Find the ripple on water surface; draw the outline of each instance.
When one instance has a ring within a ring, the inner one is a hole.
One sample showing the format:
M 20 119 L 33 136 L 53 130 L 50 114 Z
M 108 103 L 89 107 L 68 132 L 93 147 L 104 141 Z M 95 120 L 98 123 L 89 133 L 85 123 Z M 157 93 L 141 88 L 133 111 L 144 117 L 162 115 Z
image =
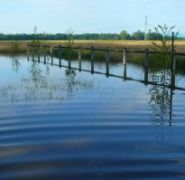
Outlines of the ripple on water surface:
M 12 65 L 12 61 L 9 57 L 1 56 L 0 59 L 0 77 L 4 77 L 0 82 L 0 175 L 0 179 L 54 179 L 117 179 L 151 178 L 168 179 L 185 178 L 185 145 L 184 138 L 185 134 L 184 111 L 185 104 L 183 91 L 172 91 L 168 88 L 149 85 L 147 87 L 143 84 L 136 82 L 113 78 L 107 78 L 101 75 L 93 75 L 83 72 L 75 72 L 75 76 L 67 73 L 65 69 L 26 61 L 24 56 L 20 58 L 19 63 L 22 65 L 16 70 Z M 129 66 L 131 75 L 138 69 L 139 74 L 143 75 L 142 68 L 133 66 Z M 116 73 L 116 69 L 121 67 L 117 65 L 112 65 L 112 70 Z M 89 67 L 88 62 L 85 66 Z

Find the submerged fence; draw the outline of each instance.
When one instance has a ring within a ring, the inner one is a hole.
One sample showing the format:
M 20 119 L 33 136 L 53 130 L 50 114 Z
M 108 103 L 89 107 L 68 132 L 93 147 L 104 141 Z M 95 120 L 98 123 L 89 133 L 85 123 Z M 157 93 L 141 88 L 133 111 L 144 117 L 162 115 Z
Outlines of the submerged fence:
M 151 51 L 150 52 L 148 48 L 143 51 L 139 51 L 129 50 L 125 48 L 121 49 L 111 49 L 107 48 L 103 49 L 91 47 L 91 48 L 74 47 L 70 47 L 71 49 L 76 50 L 77 50 L 78 54 L 78 68 L 74 67 L 71 66 L 71 61 L 70 59 L 66 60 L 68 61 L 68 66 L 63 65 L 61 55 L 63 50 L 68 49 L 69 49 L 69 47 L 63 46 L 54 46 L 42 45 L 38 46 L 30 45 L 27 46 L 27 56 L 28 60 L 30 60 L 30 56 L 36 56 L 31 53 L 31 48 L 45 48 L 49 49 L 50 61 L 51 59 L 50 64 L 71 69 L 77 70 L 81 72 L 82 71 L 99 74 L 102 74 L 107 76 L 108 78 L 109 76 L 122 78 L 125 80 L 131 80 L 140 82 L 145 84 L 146 85 L 150 84 L 153 85 L 157 85 L 166 86 L 173 89 L 185 90 L 185 88 L 177 87 L 175 82 L 176 76 L 176 56 L 180 55 L 181 56 L 185 56 L 185 53 L 178 53 L 175 51 L 174 40 L 174 35 L 173 33 L 172 40 L 171 62 L 171 71 L 170 84 L 167 85 L 149 81 L 149 54 L 159 54 L 159 52 Z M 144 64 L 143 62 L 144 70 L 144 75 L 143 80 L 138 80 L 131 77 L 128 77 L 127 72 L 128 58 L 128 54 L 131 53 L 144 54 Z M 120 75 L 111 74 L 110 71 L 110 52 L 113 52 L 122 53 L 122 55 L 123 75 L 119 76 Z M 104 72 L 100 72 L 95 70 L 95 51 L 100 51 L 104 53 L 105 70 Z M 91 68 L 90 70 L 84 69 L 82 67 L 82 50 L 86 50 L 90 51 L 90 60 Z M 53 53 L 56 48 L 59 52 L 59 59 L 58 64 L 54 64 L 54 55 Z M 47 54 L 44 50 L 44 59 L 43 63 L 46 64 L 46 58 Z M 40 55 L 39 53 L 37 54 L 38 58 L 38 62 L 41 62 Z

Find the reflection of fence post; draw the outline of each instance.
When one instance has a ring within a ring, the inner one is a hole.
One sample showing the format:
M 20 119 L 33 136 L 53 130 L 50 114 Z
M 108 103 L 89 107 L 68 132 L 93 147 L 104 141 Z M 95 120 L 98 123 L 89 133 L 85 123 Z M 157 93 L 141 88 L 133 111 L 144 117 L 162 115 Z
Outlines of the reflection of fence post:
M 79 66 L 79 70 L 81 73 L 81 58 L 82 58 L 81 53 L 81 49 L 80 45 L 78 51 L 78 56 Z
M 123 73 L 123 77 L 126 81 L 127 75 L 127 50 L 125 47 L 123 50 L 123 66 L 124 70 Z
M 54 48 L 50 47 L 50 51 L 51 61 L 52 66 L 53 64 L 53 49 Z
M 109 61 L 110 59 L 109 54 L 110 56 L 109 52 L 109 48 L 107 47 L 105 54 L 106 68 L 106 76 L 109 77 Z
M 46 64 L 46 49 L 44 47 L 44 64 Z
M 175 39 L 175 35 L 173 31 L 172 33 L 172 40 L 171 55 L 171 87 L 174 88 L 175 86 L 175 80 L 176 72 L 175 74 L 176 68 L 176 64 L 175 49 L 174 43 Z
M 169 111 L 170 116 L 169 121 L 169 125 L 172 126 L 173 116 L 173 90 L 171 87 L 170 92 L 170 113 Z
M 145 53 L 144 62 L 144 81 L 147 86 L 148 83 L 148 68 L 149 64 L 148 66 L 149 53 L 148 49 L 145 49 Z
M 94 60 L 95 56 L 94 51 L 94 47 L 92 45 L 91 50 L 91 72 L 93 75 L 94 71 Z

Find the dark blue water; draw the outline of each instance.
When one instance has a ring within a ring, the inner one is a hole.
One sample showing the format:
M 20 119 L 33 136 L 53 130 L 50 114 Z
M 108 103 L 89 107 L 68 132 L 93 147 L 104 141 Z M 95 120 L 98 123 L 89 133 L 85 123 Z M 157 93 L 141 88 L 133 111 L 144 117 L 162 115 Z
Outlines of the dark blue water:
M 64 68 L 30 62 L 26 61 L 26 57 L 20 57 L 13 60 L 10 57 L 0 56 L 0 179 L 94 179 L 106 179 L 170 179 L 185 178 L 185 91 L 173 90 L 166 87 L 150 85 L 147 86 L 141 83 L 133 81 L 125 81 L 122 79 L 95 74 L 91 75 L 89 72 L 68 71 Z M 139 79 L 143 77 L 143 69 L 130 64 L 128 70 L 128 74 Z M 121 64 L 111 65 L 111 72 L 118 73 L 122 73 L 122 68 Z M 177 84 L 184 85 L 184 76 L 177 76 Z M 104 64 L 98 63 L 94 67 L 100 70 L 104 70 Z M 87 62 L 83 62 L 83 68 L 89 68 L 90 64 Z M 73 62 L 72 66 L 77 66 L 77 62 Z

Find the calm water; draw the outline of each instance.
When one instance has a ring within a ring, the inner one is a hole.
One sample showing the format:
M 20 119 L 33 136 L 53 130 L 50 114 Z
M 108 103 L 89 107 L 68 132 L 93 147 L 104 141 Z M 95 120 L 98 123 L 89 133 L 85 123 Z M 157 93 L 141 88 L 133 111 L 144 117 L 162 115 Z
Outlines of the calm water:
M 184 139 L 185 135 L 185 91 L 173 90 L 164 87 L 148 85 L 133 81 L 125 81 L 119 78 L 107 77 L 103 75 L 91 74 L 87 72 L 69 71 L 66 69 L 40 63 L 28 62 L 24 56 L 12 59 L 11 57 L 4 56 L 0 56 L 0 174 L 0 179 L 106 179 L 137 179 L 151 178 L 168 179 L 185 178 L 185 143 Z M 142 68 L 132 65 L 128 65 L 128 75 L 134 78 L 143 79 L 144 73 Z M 122 64 L 117 64 L 110 67 L 110 71 L 115 74 L 122 74 Z M 177 76 L 177 84 L 185 87 L 185 77 Z M 100 71 L 105 71 L 105 64 L 97 63 L 94 68 Z M 90 69 L 90 63 L 83 61 L 82 67 Z M 72 66 L 77 67 L 77 63 L 73 61 Z M 57 63 L 56 58 L 53 62 Z

